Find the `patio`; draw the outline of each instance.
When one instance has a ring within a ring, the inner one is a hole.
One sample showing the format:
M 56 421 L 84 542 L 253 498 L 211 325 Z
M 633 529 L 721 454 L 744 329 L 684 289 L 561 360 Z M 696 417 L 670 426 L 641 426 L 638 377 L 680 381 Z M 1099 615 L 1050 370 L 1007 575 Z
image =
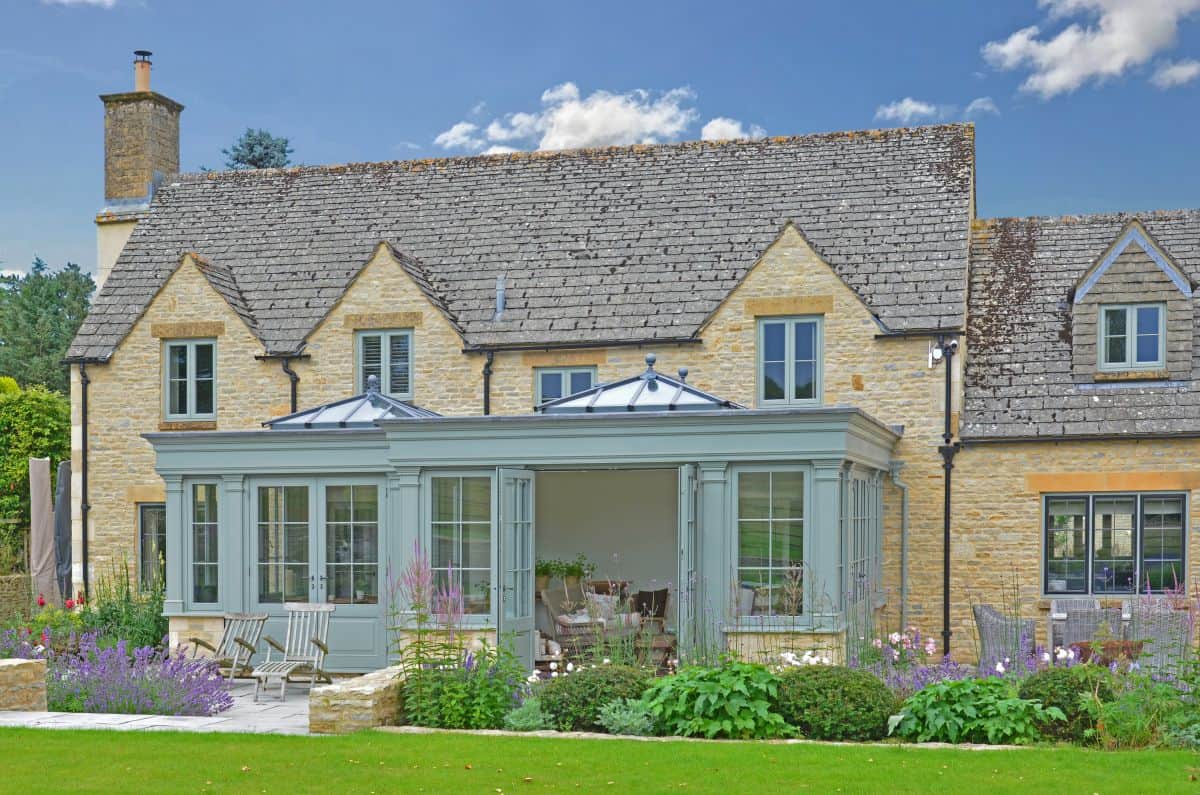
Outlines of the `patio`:
M 213 717 L 90 713 L 40 712 L 0 712 L 0 727 L 17 727 L 59 729 L 98 729 L 121 730 L 241 733 L 309 735 L 309 686 L 305 683 L 289 684 L 286 701 L 281 702 L 273 698 L 266 698 L 260 703 L 254 702 L 254 681 L 237 679 L 231 686 L 235 706 Z

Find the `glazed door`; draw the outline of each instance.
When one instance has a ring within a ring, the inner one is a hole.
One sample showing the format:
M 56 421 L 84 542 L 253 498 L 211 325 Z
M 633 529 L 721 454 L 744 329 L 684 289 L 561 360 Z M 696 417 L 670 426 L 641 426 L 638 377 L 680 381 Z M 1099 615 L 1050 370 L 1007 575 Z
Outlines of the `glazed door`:
M 680 652 L 684 654 L 694 642 L 697 635 L 697 628 L 693 624 L 704 612 L 693 609 L 697 592 L 696 584 L 697 574 L 697 492 L 696 469 L 694 465 L 689 464 L 679 467 L 678 486 L 678 507 L 677 552 L 678 558 L 677 593 L 673 595 L 677 637 Z
M 382 608 L 381 566 L 383 541 L 381 531 L 384 526 L 384 483 L 366 479 L 322 480 L 315 489 L 319 495 L 317 561 L 315 569 L 316 600 L 336 605 L 329 629 L 330 667 L 339 671 L 360 671 L 378 668 L 385 664 L 386 639 Z
M 252 538 L 250 585 L 250 601 L 255 611 L 283 617 L 285 603 L 316 601 L 318 586 L 315 567 L 316 551 L 312 484 L 305 480 L 254 484 L 251 504 Z M 266 631 L 282 643 L 284 638 L 269 627 Z
M 527 670 L 532 668 L 534 655 L 534 561 L 535 539 L 534 514 L 534 472 L 525 470 L 503 468 L 498 471 L 499 491 L 499 541 L 497 550 L 500 588 L 499 625 L 501 642 L 510 642 Z

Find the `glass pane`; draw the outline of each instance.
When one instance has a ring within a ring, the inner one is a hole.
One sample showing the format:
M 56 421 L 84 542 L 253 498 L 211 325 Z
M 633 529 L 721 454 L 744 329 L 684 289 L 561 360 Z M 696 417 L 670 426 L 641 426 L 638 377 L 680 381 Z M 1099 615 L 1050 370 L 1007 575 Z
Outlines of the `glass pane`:
M 1107 338 L 1105 346 L 1105 362 L 1113 364 L 1118 364 L 1125 363 L 1128 359 L 1126 352 L 1126 337 L 1113 337 L 1111 336 Z
M 258 558 L 260 563 L 282 562 L 284 553 L 283 534 L 283 525 L 278 522 L 259 523 L 259 554 Z
M 486 614 L 490 612 L 491 575 L 489 570 L 466 570 L 461 573 L 461 580 L 465 611 L 470 614 Z
M 763 400 L 782 400 L 786 398 L 785 381 L 785 365 L 782 361 L 773 363 L 765 363 L 763 369 Z
M 287 486 L 285 488 L 286 512 L 285 517 L 288 522 L 308 522 L 308 486 Z
M 353 560 L 357 563 L 374 563 L 378 561 L 378 526 L 373 524 L 355 525 L 353 529 Z
M 210 380 L 214 377 L 214 346 L 211 344 L 197 344 L 194 349 L 195 351 L 195 378 Z
M 284 597 L 286 601 L 308 601 L 310 585 L 308 565 L 300 565 L 287 565 L 284 569 Z
M 770 565 L 770 523 L 766 521 L 741 521 L 739 525 L 739 536 L 738 540 L 739 556 L 738 561 L 740 567 L 761 567 Z
M 1129 497 L 1111 498 L 1096 498 L 1094 502 L 1093 533 L 1093 589 L 1097 592 L 1130 592 L 1136 590 L 1134 578 L 1134 529 L 1137 498 Z
M 459 519 L 459 492 L 460 482 L 458 478 L 436 477 L 432 479 L 432 521 L 437 522 L 455 521 Z
M 794 323 L 794 360 L 799 361 L 815 361 L 816 334 L 816 324 L 812 322 L 803 321 Z
M 408 333 L 391 335 L 389 339 L 389 391 L 393 394 L 408 394 L 411 388 L 410 375 L 411 340 Z
M 353 517 L 355 522 L 378 522 L 378 488 L 374 486 L 353 486 L 353 493 L 354 508 Z
M 171 381 L 169 387 L 169 413 L 173 415 L 182 415 L 188 413 L 188 385 L 186 380 Z
M 1126 324 L 1127 314 L 1124 308 L 1105 309 L 1105 332 L 1107 336 L 1124 336 L 1127 332 Z
M 591 371 L 577 371 L 570 374 L 570 384 L 571 394 L 573 394 L 589 389 L 593 386 L 593 375 Z
M 780 471 L 771 473 L 771 515 L 773 519 L 804 519 L 804 473 L 799 471 Z
M 790 564 L 798 564 L 803 562 L 803 522 L 772 522 L 772 551 L 773 565 L 786 567 Z
M 1159 316 L 1160 308 L 1156 306 L 1136 308 L 1136 333 L 1139 335 L 1152 335 L 1157 336 L 1159 331 Z
M 214 413 L 214 382 L 211 380 L 196 381 L 195 388 L 195 413 L 199 415 L 208 415 Z
M 382 381 L 382 340 L 380 335 L 365 335 L 360 338 L 360 392 L 367 392 L 367 383 L 369 376 L 374 375 Z M 381 382 L 380 389 L 385 388 Z
M 794 400 L 811 400 L 815 398 L 815 364 L 811 362 L 797 362 L 794 366 Z
M 218 569 L 216 565 L 208 564 L 198 564 L 193 566 L 193 592 L 192 601 L 199 603 L 212 603 L 218 601 Z
M 460 563 L 456 554 L 455 531 L 455 526 L 451 524 L 433 524 L 432 529 L 431 565 L 435 568 L 445 568 L 451 565 Z
M 352 491 L 350 486 L 327 486 L 326 491 L 326 523 L 339 523 L 351 521 L 351 495 Z
M 1136 342 L 1136 355 L 1138 363 L 1153 363 L 1159 361 L 1159 337 L 1156 333 L 1144 335 L 1138 334 Z
M 198 522 L 207 522 L 214 523 L 218 521 L 217 514 L 216 484 L 193 484 L 193 521 Z
M 298 563 L 307 563 L 309 553 L 309 539 L 308 526 L 304 524 L 288 524 L 285 529 L 286 549 L 286 558 L 289 562 Z
M 282 521 L 281 491 L 275 487 L 261 487 L 258 489 L 259 505 L 258 518 L 260 522 Z
M 489 568 L 491 564 L 490 545 L 490 524 L 473 523 L 463 525 L 462 529 L 463 553 L 462 566 L 469 568 Z
M 351 526 L 342 524 L 327 525 L 326 531 L 327 535 L 327 553 L 328 562 L 335 563 L 349 563 L 353 561 L 352 533 Z
M 356 566 L 354 570 L 354 602 L 359 603 L 375 604 L 378 600 L 378 576 L 377 567 L 373 566 L 366 567 Z
M 769 493 L 771 472 L 745 472 L 738 475 L 738 519 L 764 519 L 769 518 Z
M 329 565 L 326 572 L 327 582 L 327 602 L 348 603 L 352 601 L 353 593 L 353 571 L 351 566 L 345 565 Z
M 462 501 L 461 516 L 463 521 L 481 521 L 490 522 L 491 514 L 491 497 L 490 493 L 491 479 L 487 477 L 469 477 L 462 479 Z
M 555 372 L 544 372 L 540 374 L 541 392 L 541 398 L 543 402 L 559 398 L 563 396 L 562 384 L 563 378 L 561 373 Z
M 782 322 L 763 323 L 762 329 L 763 347 L 762 358 L 764 362 L 783 362 L 786 358 L 786 324 Z
M 171 379 L 179 379 L 186 380 L 188 376 L 187 367 L 187 345 L 172 345 L 168 347 L 168 377 Z

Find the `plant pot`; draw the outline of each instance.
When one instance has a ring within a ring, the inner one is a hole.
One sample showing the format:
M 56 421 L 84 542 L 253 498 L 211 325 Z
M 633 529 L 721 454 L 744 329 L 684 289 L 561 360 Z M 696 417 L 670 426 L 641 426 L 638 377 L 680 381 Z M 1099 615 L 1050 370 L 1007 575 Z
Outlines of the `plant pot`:
M 578 589 L 582 578 L 578 576 L 564 576 L 563 581 L 565 589 L 570 590 Z
M 535 580 L 535 584 L 536 590 L 541 591 L 547 590 L 551 579 L 549 575 L 536 575 Z
M 737 613 L 741 616 L 748 616 L 753 614 L 755 598 L 757 593 L 754 587 L 743 584 L 740 588 L 738 594 L 738 606 Z
M 1142 656 L 1145 641 L 1135 640 L 1116 640 L 1109 640 L 1073 643 L 1072 648 L 1076 649 L 1081 663 L 1093 662 L 1097 664 L 1107 666 L 1115 662 L 1134 662 Z

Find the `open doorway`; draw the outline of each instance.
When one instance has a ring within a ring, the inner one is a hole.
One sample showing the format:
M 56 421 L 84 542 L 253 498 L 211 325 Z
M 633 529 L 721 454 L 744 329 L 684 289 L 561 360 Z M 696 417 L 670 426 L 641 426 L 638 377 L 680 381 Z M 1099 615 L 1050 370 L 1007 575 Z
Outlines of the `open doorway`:
M 644 659 L 669 657 L 674 647 L 678 561 L 678 509 L 679 469 L 606 469 L 536 472 L 536 556 L 539 561 L 575 561 L 580 555 L 594 568 L 582 583 L 565 582 L 560 572 L 538 596 L 537 628 L 543 638 L 555 641 L 569 653 L 587 655 L 586 644 L 609 650 L 620 647 Z

